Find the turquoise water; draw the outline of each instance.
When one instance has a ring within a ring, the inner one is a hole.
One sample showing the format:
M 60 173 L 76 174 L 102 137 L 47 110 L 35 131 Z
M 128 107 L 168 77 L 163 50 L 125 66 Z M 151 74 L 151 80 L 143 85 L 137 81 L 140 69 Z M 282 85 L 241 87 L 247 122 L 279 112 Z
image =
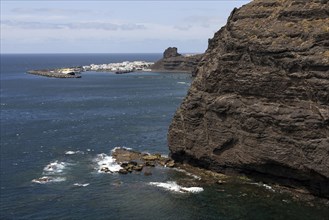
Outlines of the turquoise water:
M 112 149 L 116 147 L 126 147 L 134 150 L 165 154 L 169 153 L 166 140 L 167 130 L 174 113 L 186 94 L 192 79 L 187 74 L 159 73 L 134 73 L 118 75 L 108 73 L 92 72 L 83 73 L 82 79 L 57 79 L 25 74 L 26 70 L 53 67 L 59 67 L 118 62 L 128 60 L 156 61 L 162 54 L 86 54 L 50 55 L 1 55 L 1 219 L 327 219 L 329 212 L 326 208 L 316 204 L 312 207 L 302 202 L 295 202 L 288 196 L 273 192 L 261 186 L 239 183 L 227 185 L 200 185 L 204 191 L 197 193 L 180 193 L 164 189 L 150 184 L 152 182 L 174 182 L 187 177 L 185 173 L 165 168 L 155 168 L 151 170 L 152 175 L 134 174 L 125 175 L 100 173 L 98 170 L 102 155 L 110 156 Z M 32 181 L 43 176 L 50 176 L 54 182 L 43 184 Z M 55 163 L 59 169 L 50 171 L 47 167 Z

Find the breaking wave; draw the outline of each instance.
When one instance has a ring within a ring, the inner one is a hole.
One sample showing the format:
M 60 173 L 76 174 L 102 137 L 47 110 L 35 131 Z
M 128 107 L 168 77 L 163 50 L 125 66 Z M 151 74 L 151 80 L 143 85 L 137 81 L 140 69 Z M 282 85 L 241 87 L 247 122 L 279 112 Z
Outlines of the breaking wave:
M 79 183 L 75 183 L 72 185 L 80 187 L 85 187 L 89 185 L 89 183 L 83 183 L 85 184 Z
M 43 169 L 43 176 L 32 180 L 33 183 L 37 183 L 42 184 L 56 182 L 61 182 L 66 181 L 66 177 L 63 177 L 64 174 L 67 167 L 67 166 L 71 165 L 71 164 L 64 162 L 60 162 L 56 160 L 56 161 L 50 163 L 46 165 Z
M 102 154 L 98 154 L 94 161 L 98 164 L 97 165 L 96 170 L 100 173 L 112 173 L 117 172 L 121 169 L 122 169 L 120 165 L 117 163 L 113 157 L 108 155 L 104 153 L 100 153 Z
M 66 180 L 66 178 L 64 177 L 54 177 L 48 176 L 45 176 L 35 179 L 32 180 L 33 183 L 43 184 L 55 182 L 61 182 Z
M 44 170 L 44 174 L 57 174 L 62 173 L 69 164 L 64 162 L 58 162 L 57 160 L 54 162 L 52 162 L 45 166 L 43 170 Z
M 67 155 L 80 154 L 84 154 L 84 152 L 82 151 L 66 151 L 65 154 Z
M 173 181 L 169 181 L 167 182 L 150 182 L 149 185 L 156 186 L 162 188 L 163 188 L 166 190 L 181 193 L 199 193 L 205 190 L 201 187 L 184 187 L 177 184 L 177 183 Z
M 185 173 L 185 174 L 194 178 L 194 179 L 201 180 L 201 177 L 194 174 L 188 172 L 182 169 L 176 168 L 172 168 L 175 170 L 179 172 Z

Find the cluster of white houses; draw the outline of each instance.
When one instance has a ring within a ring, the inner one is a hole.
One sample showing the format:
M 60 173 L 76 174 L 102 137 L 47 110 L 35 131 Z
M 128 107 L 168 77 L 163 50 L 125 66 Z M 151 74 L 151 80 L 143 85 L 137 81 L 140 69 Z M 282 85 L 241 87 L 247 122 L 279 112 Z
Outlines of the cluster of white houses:
M 153 62 L 139 61 L 134 61 L 132 62 L 128 61 L 124 61 L 126 62 L 119 63 L 99 64 L 92 64 L 88 66 L 83 66 L 83 70 L 86 71 L 106 71 L 120 73 L 124 73 L 136 71 L 150 71 L 150 66 L 154 64 Z
M 63 78 L 80 78 L 81 76 L 80 72 L 89 71 L 95 71 L 114 72 L 118 74 L 127 73 L 137 71 L 151 71 L 150 67 L 155 63 L 151 62 L 141 61 L 137 61 L 129 62 L 131 61 L 127 61 L 120 63 L 98 64 L 100 65 L 92 64 L 88 66 L 68 68 L 49 69 L 37 70 L 33 70 L 27 71 L 27 73 L 44 76 L 50 77 Z

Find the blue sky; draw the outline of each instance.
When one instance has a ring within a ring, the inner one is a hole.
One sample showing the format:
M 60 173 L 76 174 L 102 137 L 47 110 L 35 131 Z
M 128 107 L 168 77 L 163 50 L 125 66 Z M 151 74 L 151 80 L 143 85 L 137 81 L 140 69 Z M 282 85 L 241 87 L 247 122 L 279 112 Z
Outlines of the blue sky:
M 47 1 L 36 1 L 22 0 L 18 1 L 8 0 L 1 0 L 1 53 L 144 53 L 161 52 L 169 46 L 177 46 L 180 52 L 203 52 L 207 49 L 208 38 L 212 38 L 214 33 L 226 23 L 227 18 L 234 7 L 239 7 L 251 1 L 250 0 L 204 1 L 136 1 L 65 1 L 61 0 Z

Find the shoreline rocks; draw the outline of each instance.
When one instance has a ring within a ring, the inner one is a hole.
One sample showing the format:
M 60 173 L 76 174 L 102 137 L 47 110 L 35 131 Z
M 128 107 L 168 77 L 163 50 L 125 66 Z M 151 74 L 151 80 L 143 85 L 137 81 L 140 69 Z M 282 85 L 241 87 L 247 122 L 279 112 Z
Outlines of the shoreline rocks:
M 123 174 L 133 173 L 134 171 L 139 172 L 145 171 L 144 172 L 145 175 L 149 175 L 151 174 L 150 170 L 146 170 L 143 168 L 159 166 L 172 168 L 175 167 L 175 162 L 171 159 L 163 156 L 159 154 L 148 154 L 130 150 L 128 150 L 124 148 L 117 148 L 119 149 L 115 149 L 112 153 L 112 156 L 115 160 L 122 168 L 123 169 L 120 169 L 118 173 Z
M 242 186 L 247 185 L 256 185 L 273 193 L 280 193 L 289 194 L 295 201 L 301 201 L 314 202 L 329 205 L 328 200 L 319 199 L 311 195 L 305 190 L 298 188 L 294 189 L 285 187 L 278 185 L 269 184 L 268 182 L 256 182 L 249 178 L 243 174 L 233 173 L 227 174 L 219 173 L 190 165 L 190 164 L 175 162 L 171 159 L 159 154 L 147 154 L 123 148 L 118 148 L 112 151 L 112 156 L 115 160 L 122 168 L 117 173 L 124 175 L 142 173 L 145 177 L 152 176 L 152 171 L 158 167 L 166 167 L 170 169 L 173 169 L 179 173 L 183 173 L 187 176 L 176 179 L 177 184 L 188 187 L 205 186 L 211 186 L 213 187 L 227 185 L 238 185 Z M 149 162 L 154 162 L 154 167 L 145 164 Z
M 196 70 L 196 77 L 185 99 L 176 113 L 170 126 L 168 134 L 168 143 L 172 158 L 178 162 L 187 163 L 217 172 L 232 173 L 230 172 L 243 173 L 255 179 L 294 188 L 302 188 L 319 197 L 329 198 L 329 56 L 328 1 L 309 1 L 289 0 L 275 1 L 255 0 L 239 9 L 233 10 L 225 26 L 220 29 L 209 42 L 208 48 Z

